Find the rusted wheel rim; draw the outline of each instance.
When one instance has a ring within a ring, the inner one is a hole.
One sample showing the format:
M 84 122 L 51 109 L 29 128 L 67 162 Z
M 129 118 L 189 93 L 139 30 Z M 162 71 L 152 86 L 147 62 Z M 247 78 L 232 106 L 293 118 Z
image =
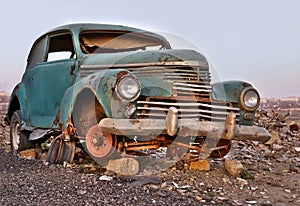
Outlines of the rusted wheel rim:
M 103 133 L 100 129 L 98 125 L 93 125 L 88 131 L 86 137 L 86 146 L 88 150 L 89 153 L 95 157 L 100 158 L 107 157 L 111 155 L 115 149 L 116 141 L 115 136 L 112 135 L 108 133 Z
M 19 121 L 15 118 L 13 121 L 12 138 L 12 143 L 13 147 L 15 150 L 16 152 L 19 148 L 20 140 L 20 125 Z
M 75 142 L 73 141 L 62 141 L 62 144 L 61 149 L 56 161 L 57 164 L 63 164 L 65 162 L 72 163 L 74 157 L 75 151 Z
M 51 164 L 56 164 L 57 162 L 57 160 L 61 151 L 63 141 L 62 143 L 62 141 L 61 137 L 56 137 L 51 144 L 50 148 L 49 149 L 47 155 L 47 159 L 45 160 Z

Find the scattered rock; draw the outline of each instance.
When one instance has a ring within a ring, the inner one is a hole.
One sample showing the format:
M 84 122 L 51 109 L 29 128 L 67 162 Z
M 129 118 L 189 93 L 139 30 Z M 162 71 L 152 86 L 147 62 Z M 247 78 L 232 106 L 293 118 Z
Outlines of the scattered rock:
M 37 154 L 35 149 L 27 149 L 29 150 L 24 150 L 19 153 L 19 156 L 22 158 L 30 160 L 35 160 L 36 158 L 36 156 Z
M 238 184 L 242 186 L 248 185 L 248 181 L 241 178 L 238 178 L 237 176 Z
M 291 125 L 290 125 L 289 129 L 292 131 L 299 131 L 299 126 L 297 124 L 293 124 Z
M 209 171 L 210 169 L 210 167 L 209 160 L 207 159 L 203 160 L 201 160 L 195 161 L 190 163 L 190 169 L 192 169 L 204 171 Z
M 135 181 L 130 184 L 131 187 L 139 187 L 149 184 L 160 184 L 161 180 L 159 177 L 153 176 L 145 176 L 143 177 L 137 177 L 141 179 L 139 179 Z
M 294 149 L 296 152 L 300 152 L 300 147 L 294 147 Z
M 122 175 L 129 176 L 138 174 L 139 170 L 139 162 L 133 158 L 120 158 L 122 159 L 111 160 L 109 161 L 107 166 L 106 167 L 107 170 L 110 170 L 115 172 L 120 175 Z
M 87 191 L 85 190 L 78 190 L 77 193 L 79 195 L 83 195 L 87 193 Z
M 114 178 L 113 177 L 105 175 L 101 175 L 103 176 L 100 176 L 99 180 L 102 181 L 110 181 Z
M 226 169 L 231 176 L 235 177 L 239 177 L 241 172 L 243 171 L 243 166 L 239 160 L 235 160 L 225 159 L 225 163 L 224 164 Z
M 269 145 L 271 145 L 276 142 L 280 139 L 279 136 L 278 132 L 276 131 L 272 131 L 270 132 L 271 138 L 264 144 Z
M 273 150 L 274 150 L 278 151 L 282 149 L 284 147 L 282 145 L 274 144 L 272 146 Z
M 246 200 L 245 202 L 248 204 L 257 204 L 257 201 L 253 200 Z

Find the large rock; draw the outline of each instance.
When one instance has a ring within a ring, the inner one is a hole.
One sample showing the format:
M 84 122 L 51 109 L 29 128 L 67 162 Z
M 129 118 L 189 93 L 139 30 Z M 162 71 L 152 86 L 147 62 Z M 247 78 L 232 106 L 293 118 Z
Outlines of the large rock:
M 19 156 L 22 158 L 30 160 L 35 160 L 36 158 L 36 156 L 37 154 L 35 149 L 27 149 L 29 150 L 24 150 L 19 153 Z
M 243 166 L 240 161 L 236 160 L 225 159 L 225 163 L 224 164 L 226 169 L 230 175 L 235 177 L 239 177 L 241 172 L 242 172 L 243 168 Z
M 139 162 L 136 160 L 132 158 L 120 158 L 122 159 L 111 160 L 109 161 L 107 166 L 106 167 L 107 170 L 113 171 L 120 175 L 130 176 L 138 174 L 139 170 Z
M 195 161 L 190 163 L 190 169 L 192 169 L 204 171 L 209 171 L 210 169 L 210 167 L 209 160 L 207 159 L 203 160 L 201 160 Z
M 270 132 L 271 138 L 264 144 L 268 145 L 271 145 L 280 139 L 279 135 L 277 131 L 272 131 Z

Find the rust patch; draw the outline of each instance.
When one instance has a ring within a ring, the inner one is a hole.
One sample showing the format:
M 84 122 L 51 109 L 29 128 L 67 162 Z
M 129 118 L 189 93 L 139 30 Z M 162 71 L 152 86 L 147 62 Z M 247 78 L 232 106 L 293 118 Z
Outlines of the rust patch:
M 244 87 L 250 87 L 252 86 L 248 83 L 245 82 L 241 85 Z
M 74 138 L 76 138 L 76 129 L 73 125 L 71 119 L 72 118 L 68 118 L 67 122 L 67 126 L 62 132 L 62 137 L 63 139 L 68 141 Z
M 136 119 L 132 119 L 131 121 L 130 119 L 130 123 L 134 125 L 139 123 L 140 121 Z
M 59 123 L 60 117 L 60 111 L 59 111 L 54 121 L 53 122 L 54 125 L 57 125 Z
M 233 97 L 237 97 L 237 91 L 235 90 L 233 94 Z
M 123 76 L 129 73 L 126 71 L 122 71 L 118 73 L 115 75 L 115 76 L 117 80 Z
M 74 74 L 75 66 L 76 65 L 72 65 L 70 70 L 70 74 L 73 75 Z

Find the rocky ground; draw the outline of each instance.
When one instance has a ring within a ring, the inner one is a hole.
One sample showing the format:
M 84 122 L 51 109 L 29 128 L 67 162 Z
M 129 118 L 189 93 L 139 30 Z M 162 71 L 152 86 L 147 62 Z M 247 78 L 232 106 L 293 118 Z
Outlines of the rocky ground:
M 106 171 L 98 165 L 90 163 L 85 163 L 74 165 L 50 165 L 41 160 L 26 160 L 12 155 L 9 151 L 9 141 L 8 128 L 1 122 L 0 131 L 0 205 L 135 205 L 260 205 L 264 206 L 271 205 L 300 205 L 300 133 L 293 122 L 288 122 L 288 117 L 277 113 L 265 114 L 261 112 L 258 124 L 268 127 L 272 134 L 272 140 L 266 144 L 261 144 L 257 142 L 233 142 L 231 153 L 225 158 L 234 160 L 234 164 L 242 163 L 243 168 L 236 178 L 229 174 L 224 165 L 224 159 L 210 160 L 210 167 L 209 171 L 191 170 L 185 170 L 183 166 L 179 164 L 159 173 L 154 175 L 134 176 L 129 177 L 119 176 L 112 172 Z

